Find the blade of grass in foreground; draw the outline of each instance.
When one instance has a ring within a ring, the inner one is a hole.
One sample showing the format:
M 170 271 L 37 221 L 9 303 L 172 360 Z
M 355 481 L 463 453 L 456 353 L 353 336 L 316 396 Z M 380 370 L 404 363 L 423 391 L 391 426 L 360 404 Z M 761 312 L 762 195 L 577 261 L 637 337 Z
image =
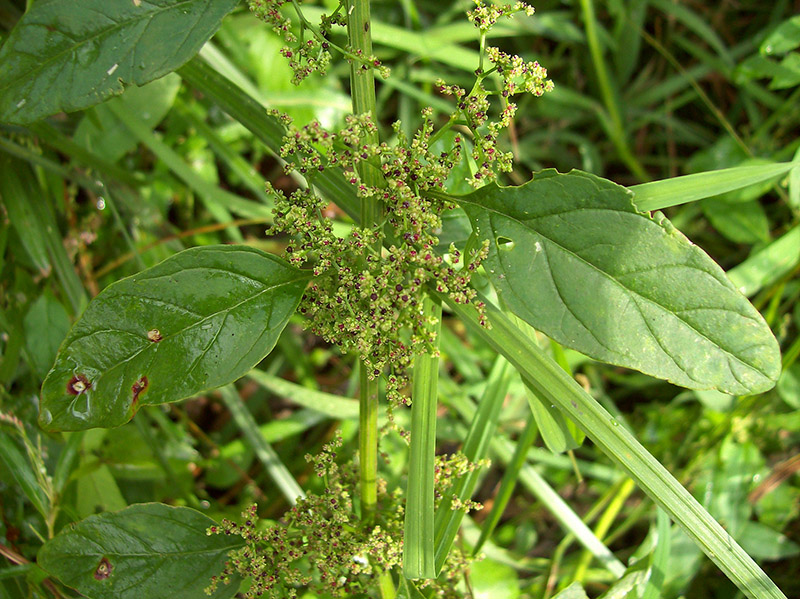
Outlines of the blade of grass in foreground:
M 409 466 L 404 535 L 403 572 L 408 579 L 436 578 L 436 571 L 434 565 L 434 479 L 437 399 L 438 395 L 438 375 L 439 357 L 426 353 L 415 356 L 414 360 L 411 417 Z M 438 338 L 441 322 L 441 304 L 427 295 L 423 301 L 423 317 L 430 322 L 430 318 L 435 318 L 435 324 L 428 324 L 428 329 Z
M 227 385 L 219 389 L 222 399 L 247 442 L 251 447 L 291 506 L 295 505 L 298 498 L 304 498 L 305 494 L 272 447 L 264 440 L 252 415 L 244 404 L 236 389 L 233 385 Z
M 737 167 L 706 172 L 646 183 L 629 187 L 634 193 L 634 203 L 640 211 L 653 211 L 710 197 L 749 186 L 771 179 L 779 177 L 800 165 L 797 161 L 784 163 Z
M 622 576 L 626 570 L 625 566 L 594 534 L 575 512 L 534 468 L 531 464 L 523 463 L 516 476 L 517 480 L 546 507 L 567 533 L 568 532 L 594 556 L 609 572 L 618 577 Z M 491 450 L 509 469 L 514 453 L 514 443 L 506 435 L 498 435 L 491 440 Z M 470 419 L 477 409 L 468 398 L 452 398 L 451 403 L 465 419 Z
M 569 376 L 564 370 L 537 347 L 502 312 L 487 301 L 487 312 L 492 328 L 488 329 L 480 326 L 474 308 L 460 305 L 441 297 L 456 315 L 490 346 L 508 359 L 543 398 L 559 406 L 592 440 L 602 451 L 620 465 L 648 496 L 668 513 L 719 568 L 749 597 L 756 599 L 786 599 L 784 594 L 753 560 L 680 483 L 622 426 Z
M 498 356 L 488 378 L 486 388 L 479 402 L 479 406 L 473 417 L 461 451 L 470 462 L 478 462 L 486 457 L 490 442 L 496 430 L 499 413 L 508 390 L 513 371 L 507 361 Z M 455 496 L 462 502 L 470 499 L 477 480 L 478 471 L 476 470 L 457 480 L 448 496 L 443 498 L 436 513 L 435 524 L 436 568 L 437 572 L 441 569 L 452 546 L 465 512 L 452 509 L 453 502 L 451 497 Z
M 763 288 L 773 283 L 788 273 L 800 263 L 800 226 L 795 226 L 781 237 L 773 241 L 768 245 L 750 256 L 743 262 L 727 272 L 728 276 L 741 293 L 749 297 L 754 295 Z

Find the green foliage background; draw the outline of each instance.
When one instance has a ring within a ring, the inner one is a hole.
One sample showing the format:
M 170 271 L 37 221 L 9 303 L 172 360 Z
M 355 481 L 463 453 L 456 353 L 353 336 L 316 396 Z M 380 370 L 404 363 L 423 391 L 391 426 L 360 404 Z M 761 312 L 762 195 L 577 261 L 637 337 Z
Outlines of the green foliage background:
M 117 429 L 46 435 L 37 425 L 40 386 L 72 322 L 100 290 L 189 246 L 236 242 L 278 254 L 286 241 L 263 235 L 271 217 L 264 179 L 289 190 L 295 184 L 262 143 L 175 73 L 83 112 L 61 114 L 33 125 L 0 125 L 0 352 L 0 402 L 5 419 L 0 430 L 0 530 L 6 560 L 0 572 L 0 593 L 13 597 L 73 596 L 34 564 L 43 540 L 69 523 L 135 503 L 155 501 L 198 508 L 214 519 L 238 516 L 245 505 L 257 500 L 265 517 L 279 519 L 300 484 L 311 491 L 320 485 L 302 454 L 316 453 L 339 427 L 345 438 L 344 457 L 354 452 L 356 428 L 350 398 L 357 382 L 353 360 L 303 332 L 294 316 L 267 361 L 235 387 L 166 407 L 144 407 L 135 420 Z M 523 184 L 534 170 L 578 168 L 626 185 L 721 168 L 789 161 L 798 154 L 800 83 L 796 7 L 789 1 L 716 5 L 662 0 L 591 2 L 538 2 L 536 17 L 499 23 L 491 43 L 545 64 L 557 86 L 553 94 L 521 100 L 516 127 L 504 144 L 516 155 L 516 168 L 505 183 Z M 667 467 L 757 560 L 788 597 L 798 595 L 800 485 L 796 474 L 800 429 L 800 175 L 796 169 L 758 185 L 666 210 L 673 223 L 723 267 L 766 319 L 781 344 L 784 366 L 776 388 L 758 396 L 735 397 L 712 391 L 687 391 L 641 374 L 597 363 L 554 344 L 551 353 Z M 470 581 L 476 597 L 550 597 L 578 580 L 592 597 L 601 595 L 615 578 L 558 527 L 567 508 L 582 516 L 621 561 L 649 553 L 655 531 L 666 540 L 663 580 L 641 592 L 664 597 L 731 597 L 737 591 L 682 533 L 656 517 L 656 510 L 592 444 L 584 443 L 571 458 L 546 451 L 541 440 L 515 463 L 513 449 L 525 436 L 529 409 L 525 386 L 512 376 L 492 449 L 493 466 L 482 474 L 475 494 L 488 508 L 465 521 L 464 539 L 476 542 L 505 471 L 514 473 L 518 484 Z M 411 134 L 424 106 L 447 114 L 448 101 L 433 92 L 436 78 L 468 86 L 477 61 L 474 29 L 462 16 L 469 2 L 373 2 L 375 49 L 394 74 L 378 86 L 378 115 L 384 124 L 399 118 Z M 302 124 L 312 118 L 334 127 L 350 109 L 346 63 L 292 88 L 291 73 L 278 53 L 282 42 L 244 10 L 236 10 L 201 52 L 203 59 L 266 105 L 286 111 Z M 461 446 L 478 398 L 486 395 L 496 353 L 451 318 L 443 325 L 438 444 L 442 453 Z M 390 435 L 382 448 L 390 459 L 380 467 L 390 486 L 404 484 L 405 444 Z M 0 0 L 1 41 L 25 9 L 22 1 Z M 545 479 L 567 504 L 540 491 L 540 481 Z

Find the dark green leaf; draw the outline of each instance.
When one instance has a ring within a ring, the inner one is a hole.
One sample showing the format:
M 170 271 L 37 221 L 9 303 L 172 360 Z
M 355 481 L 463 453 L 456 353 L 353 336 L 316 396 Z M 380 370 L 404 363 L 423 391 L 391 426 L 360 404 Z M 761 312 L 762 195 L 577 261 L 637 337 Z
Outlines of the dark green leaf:
M 141 405 L 173 402 L 237 380 L 268 354 L 299 302 L 309 276 L 271 255 L 245 246 L 208 246 L 188 249 L 143 272 L 112 284 L 94 299 L 68 335 L 43 386 L 40 423 L 49 430 L 76 430 L 100 426 L 113 427 L 127 422 Z
M 609 181 L 578 171 L 563 175 L 551 170 L 538 173 L 532 182 L 519 187 L 502 188 L 492 184 L 458 200 L 467 213 L 479 239 L 490 238 L 490 251 L 484 266 L 508 309 L 562 344 L 609 363 L 625 366 L 692 388 L 714 388 L 733 394 L 755 393 L 773 387 L 781 370 L 778 345 L 763 318 L 736 289 L 716 263 L 672 226 L 660 212 L 650 216 L 636 212 L 629 191 Z
M 77 590 L 90 599 L 133 599 L 163 597 L 174 599 L 195 599 L 206 596 L 203 591 L 210 583 L 211 576 L 221 573 L 228 552 L 241 544 L 240 538 L 221 535 L 207 535 L 205 530 L 215 522 L 196 510 L 151 503 L 134 505 L 118 512 L 97 515 L 68 526 L 43 546 L 38 555 L 38 564 L 66 585 Z M 217 599 L 231 596 L 239 589 L 237 584 L 223 585 L 211 596 Z
M 94 105 L 122 92 L 126 84 L 143 85 L 176 69 L 190 59 L 218 28 L 223 17 L 238 4 L 238 0 L 86 0 L 79 2 L 58 0 L 38 0 L 17 24 L 0 52 L 0 121 L 25 124 L 60 111 L 73 111 Z

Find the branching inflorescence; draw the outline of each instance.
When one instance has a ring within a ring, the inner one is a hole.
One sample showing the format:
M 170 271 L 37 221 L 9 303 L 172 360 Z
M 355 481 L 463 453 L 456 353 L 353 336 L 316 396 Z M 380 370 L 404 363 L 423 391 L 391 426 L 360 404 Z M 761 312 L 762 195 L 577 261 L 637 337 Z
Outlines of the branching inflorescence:
M 355 513 L 351 490 L 357 486 L 358 472 L 353 462 L 342 465 L 335 463 L 336 451 L 343 443 L 337 435 L 318 456 L 305 456 L 313 465 L 317 475 L 326 479 L 326 493 L 301 499 L 283 516 L 283 526 L 264 526 L 259 524 L 256 505 L 250 506 L 242 515 L 243 523 L 239 524 L 226 519 L 218 526 L 209 527 L 207 534 L 239 535 L 245 542 L 244 547 L 231 553 L 225 568 L 220 575 L 213 577 L 207 592 L 212 594 L 220 583 L 228 584 L 236 573 L 253 581 L 244 596 L 249 599 L 265 596 L 272 598 L 296 596 L 296 588 L 303 586 L 335 596 L 359 596 L 369 588 L 375 571 L 389 571 L 402 563 L 404 501 L 401 490 L 388 491 L 385 480 L 379 479 L 378 496 L 381 509 L 377 521 L 366 527 Z M 438 456 L 436 467 L 435 490 L 438 504 L 444 496 L 449 495 L 455 481 L 483 464 L 472 464 L 462 456 Z M 432 587 L 437 597 L 458 597 L 450 581 L 463 574 L 471 559 L 456 549 L 448 559 L 443 580 L 422 585 Z M 465 511 L 482 507 L 472 502 L 451 508 Z M 319 566 L 316 574 L 307 573 L 307 562 Z
M 312 270 L 314 276 L 299 306 L 312 331 L 347 352 L 357 353 L 372 380 L 388 371 L 386 389 L 390 415 L 393 407 L 411 402 L 403 393 L 408 383 L 405 373 L 416 354 L 438 351 L 422 312 L 421 295 L 431 288 L 460 304 L 472 303 L 485 326 L 484 307 L 470 286 L 470 277 L 488 254 L 489 242 L 470 244 L 465 256 L 452 244 L 443 256 L 439 243 L 443 212 L 455 207 L 443 193 L 456 168 L 471 156 L 474 162 L 468 182 L 478 188 L 512 168 L 512 155 L 497 148 L 501 133 L 510 126 L 516 109 L 509 97 L 522 92 L 540 95 L 553 87 L 542 67 L 485 45 L 486 34 L 496 21 L 522 11 L 532 15 L 533 9 L 522 3 L 497 7 L 475 0 L 476 8 L 467 14 L 480 33 L 481 62 L 472 91 L 438 81 L 437 90 L 457 102 L 450 117 L 436 130 L 432 108 L 422 110 L 422 124 L 409 139 L 398 122 L 393 125 L 393 144 L 365 142 L 376 137 L 378 125 L 367 115 L 350 115 L 341 129 L 329 132 L 316 121 L 296 128 L 288 116 L 272 111 L 287 127 L 280 154 L 287 162 L 287 169 L 303 176 L 308 185 L 287 195 L 269 186 L 276 197 L 273 232 L 290 236 L 284 256 L 291 264 Z M 377 521 L 367 524 L 356 517 L 350 493 L 359 483 L 354 465 L 338 466 L 332 459 L 336 441 L 313 460 L 317 474 L 326 478 L 327 491 L 303 500 L 284 517 L 284 526 L 257 528 L 255 506 L 243 514 L 245 525 L 226 522 L 208 532 L 242 535 L 247 545 L 233 554 L 220 581 L 237 572 L 254 580 L 248 597 L 275 596 L 279 587 L 290 597 L 295 585 L 312 585 L 335 594 L 360 592 L 375 569 L 386 571 L 402 563 L 403 501 L 398 491 L 387 493 L 385 482 L 379 480 Z M 366 57 L 328 41 L 332 25 L 344 25 L 343 4 L 315 28 L 304 18 L 295 0 L 248 0 L 253 11 L 287 41 L 282 54 L 289 59 L 297 83 L 315 71 L 325 74 L 332 48 L 362 67 L 385 70 L 375 56 Z M 328 202 L 315 193 L 314 178 L 330 167 L 341 170 L 361 201 L 381 202 L 383 221 L 372 226 L 354 226 L 346 236 L 337 235 L 330 220 L 324 216 Z M 441 459 L 437 467 L 437 502 L 456 479 L 476 466 L 457 456 Z M 463 571 L 467 561 L 455 550 L 444 570 L 446 579 Z M 279 8 L 292 5 L 299 19 L 299 35 Z M 302 574 L 297 566 L 305 561 L 322 566 L 318 575 Z M 469 510 L 480 506 L 450 497 L 453 509 Z M 456 597 L 451 584 L 438 589 L 437 596 Z M 442 150 L 439 141 L 451 129 L 452 146 Z M 379 176 L 361 180 L 365 169 L 380 169 Z M 484 71 L 484 58 L 494 66 Z

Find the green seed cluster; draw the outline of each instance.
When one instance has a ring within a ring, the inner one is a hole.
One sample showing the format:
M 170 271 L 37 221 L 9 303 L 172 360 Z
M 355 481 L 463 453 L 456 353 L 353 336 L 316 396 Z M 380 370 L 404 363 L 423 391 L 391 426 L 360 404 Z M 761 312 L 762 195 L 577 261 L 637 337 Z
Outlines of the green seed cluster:
M 494 47 L 488 47 L 487 52 L 487 59 L 494 64 L 497 71 L 503 79 L 502 96 L 506 98 L 517 93 L 529 93 L 538 97 L 554 88 L 553 82 L 547 79 L 547 70 L 536 61 L 529 63 L 524 61 L 521 57 L 505 53 Z
M 335 17 L 331 18 L 323 16 L 318 30 L 312 29 L 305 19 L 301 20 L 299 37 L 294 33 L 291 20 L 283 15 L 280 10 L 283 5 L 293 3 L 287 0 L 248 0 L 249 7 L 256 16 L 271 26 L 274 32 L 283 38 L 286 44 L 281 50 L 281 54 L 287 59 L 294 74 L 292 80 L 294 84 L 298 84 L 315 71 L 325 76 L 331 61 L 330 44 L 326 39 L 333 24 L 339 24 L 342 20 Z
M 213 578 L 205 593 L 212 594 L 220 584 L 229 584 L 235 574 L 251 579 L 251 586 L 244 595 L 245 599 L 296 597 L 299 587 L 336 596 L 364 596 L 373 585 L 376 573 L 398 567 L 402 562 L 402 544 L 404 521 L 404 501 L 401 488 L 389 494 L 385 479 L 378 479 L 378 502 L 381 508 L 377 513 L 375 522 L 366 526 L 354 513 L 352 497 L 358 484 L 358 473 L 354 464 L 340 465 L 336 463 L 336 451 L 343 443 L 338 435 L 316 456 L 305 456 L 312 464 L 317 475 L 325 479 L 326 489 L 323 494 L 300 499 L 278 525 L 260 525 L 256 505 L 252 505 L 242 513 L 242 523 L 225 520 L 207 530 L 207 535 L 218 534 L 241 536 L 246 546 L 231 552 L 223 572 Z M 457 478 L 475 469 L 481 464 L 471 464 L 461 455 L 438 457 L 435 481 L 437 495 L 441 497 L 450 490 Z M 444 567 L 442 581 L 428 581 L 438 598 L 458 597 L 453 590 L 455 580 L 465 572 L 471 560 L 456 549 Z
M 479 187 L 496 178 L 498 172 L 508 172 L 512 171 L 513 153 L 500 151 L 497 146 L 500 134 L 512 124 L 517 106 L 508 99 L 515 94 L 528 93 L 538 96 L 553 89 L 553 82 L 547 79 L 547 71 L 536 62 L 525 62 L 521 57 L 508 54 L 494 47 L 486 47 L 485 57 L 494 66 L 488 70 L 478 69 L 476 82 L 470 92 L 456 85 L 447 85 L 442 79 L 436 82 L 439 93 L 456 98 L 456 107 L 448 125 L 459 123 L 465 125 L 472 135 L 473 144 L 472 157 L 478 166 L 470 181 L 473 186 Z M 522 2 L 500 6 L 489 5 L 481 0 L 475 0 L 476 8 L 468 13 L 470 20 L 481 31 L 482 45 L 486 34 L 501 17 L 509 17 L 518 12 L 524 12 L 529 15 L 533 15 L 533 8 Z M 488 90 L 484 82 L 494 73 L 500 74 L 502 82 L 499 90 Z M 499 97 L 501 104 L 499 115 L 490 119 L 490 99 L 493 95 Z
M 233 573 L 252 579 L 251 587 L 244 595 L 246 599 L 295 597 L 297 589 L 303 587 L 333 596 L 360 596 L 370 587 L 377 572 L 390 570 L 402 563 L 403 507 L 399 492 L 387 493 L 385 481 L 378 486 L 378 497 L 383 513 L 391 517 L 365 527 L 354 511 L 351 492 L 358 485 L 358 472 L 353 464 L 341 468 L 333 461 L 334 449 L 342 443 L 338 437 L 323 450 L 322 455 L 314 458 L 317 474 L 325 477 L 327 485 L 325 493 L 300 499 L 278 525 L 258 526 L 257 506 L 252 506 L 242 513 L 242 525 L 228 520 L 208 529 L 207 534 L 237 535 L 245 539 L 245 547 L 230 553 L 224 570 L 205 591 L 211 595 L 220 583 L 229 584 Z
M 321 14 L 319 25 L 315 26 L 308 22 L 298 8 L 299 3 L 288 0 L 248 0 L 249 7 L 256 16 L 270 26 L 275 33 L 283 38 L 286 44 L 280 52 L 288 61 L 293 73 L 292 83 L 298 84 L 314 72 L 325 75 L 331 61 L 330 50 L 335 50 L 349 60 L 360 63 L 363 69 L 375 68 L 383 78 L 389 77 L 389 69 L 381 64 L 375 55 L 365 56 L 360 50 L 356 51 L 350 48 L 342 48 L 330 41 L 330 34 L 334 25 L 346 27 L 346 17 L 338 12 L 344 7 L 341 3 L 331 15 Z M 299 24 L 299 36 L 294 33 L 295 28 L 291 19 L 285 16 L 280 9 L 285 5 L 293 5 L 297 13 Z
M 534 8 L 524 2 L 517 2 L 513 4 L 496 5 L 488 4 L 483 0 L 474 0 L 476 8 L 467 12 L 468 19 L 483 33 L 488 32 L 496 23 L 500 19 L 504 17 L 509 18 L 516 13 L 523 12 L 529 16 L 534 14 Z
M 315 276 L 301 302 L 299 311 L 307 317 L 312 331 L 346 351 L 357 351 L 372 378 L 379 376 L 389 364 L 393 370 L 387 381 L 387 396 L 391 405 L 408 402 L 400 392 L 407 382 L 402 374 L 416 354 L 433 349 L 433 342 L 418 299 L 428 285 L 459 303 L 473 302 L 481 313 L 484 307 L 469 284 L 470 276 L 489 252 L 486 243 L 464 259 L 455 247 L 450 248 L 447 261 L 434 251 L 440 240 L 432 233 L 442 227 L 441 213 L 450 206 L 447 201 L 423 195 L 427 190 L 441 190 L 451 170 L 462 157 L 459 144 L 448 152 L 434 154 L 429 147 L 433 128 L 430 109 L 423 112 L 423 126 L 408 140 L 396 125 L 397 145 L 370 145 L 361 142 L 376 127 L 366 115 L 348 117 L 342 130 L 330 133 L 317 122 L 287 131 L 280 154 L 289 161 L 288 169 L 300 171 L 312 184 L 314 175 L 332 166 L 341 168 L 358 196 L 382 202 L 386 213 L 385 225 L 370 229 L 354 227 L 346 237 L 335 236 L 330 221 L 321 215 L 326 203 L 314 194 L 312 188 L 297 190 L 288 197 L 272 188 L 277 197 L 274 215 L 274 229 L 292 235 L 284 255 L 294 265 L 311 268 Z M 381 169 L 381 187 L 366 185 L 358 175 L 360 165 Z M 387 250 L 378 246 L 385 234 L 391 241 Z

